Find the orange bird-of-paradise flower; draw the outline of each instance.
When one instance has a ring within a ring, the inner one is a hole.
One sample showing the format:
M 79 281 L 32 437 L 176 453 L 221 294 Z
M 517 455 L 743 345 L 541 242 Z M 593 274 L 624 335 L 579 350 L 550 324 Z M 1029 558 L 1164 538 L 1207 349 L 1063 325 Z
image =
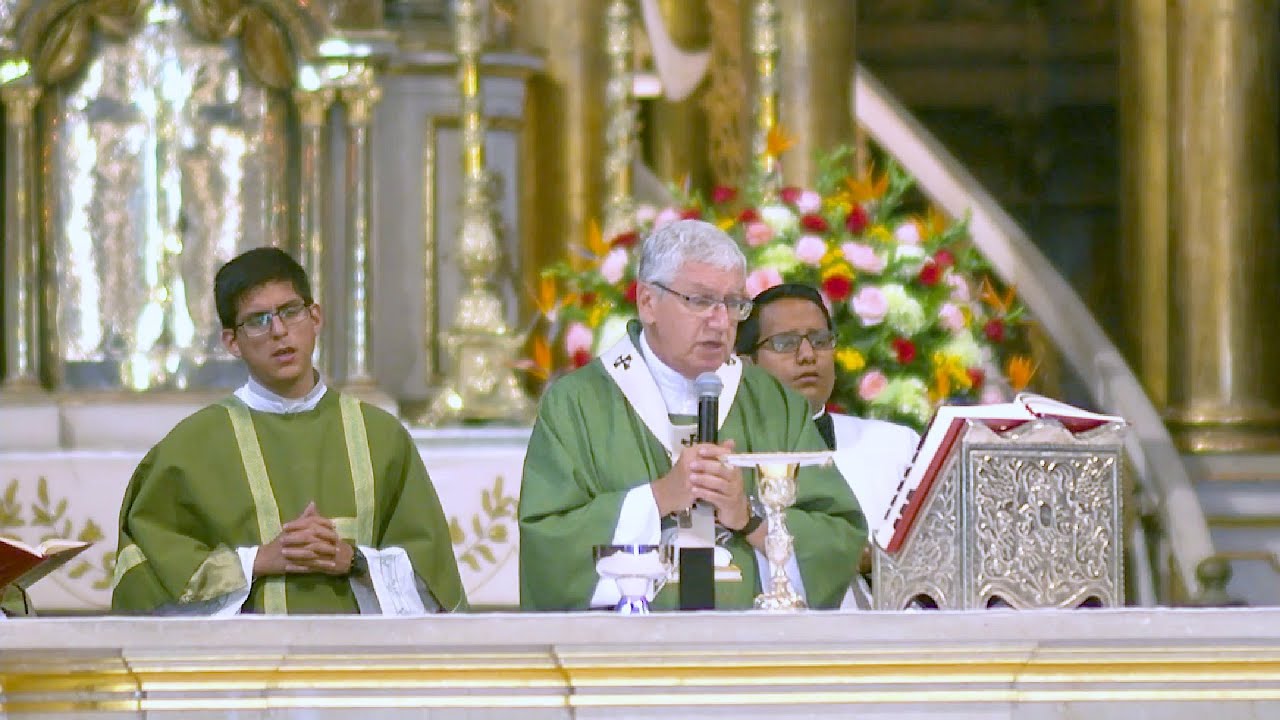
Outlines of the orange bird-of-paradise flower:
M 539 335 L 534 337 L 530 357 L 516 362 L 515 367 L 529 373 L 541 381 L 545 381 L 549 378 L 551 373 L 552 353 L 549 345 L 543 336 Z
M 984 277 L 980 287 L 979 297 L 986 304 L 1000 314 L 1004 314 L 1012 309 L 1016 296 L 1016 286 L 1009 286 L 1003 296 L 998 292 L 990 281 L 989 277 Z
M 793 146 L 795 142 L 794 139 L 787 135 L 781 125 L 776 125 L 769 130 L 766 139 L 766 144 L 765 153 L 770 156 L 776 158 Z
M 1027 388 L 1038 369 L 1038 365 L 1033 365 L 1031 358 L 1023 355 L 1014 355 L 1007 360 L 1006 375 L 1013 390 L 1017 393 Z
M 535 305 L 540 314 L 547 315 L 554 309 L 556 302 L 556 281 L 553 277 L 543 276 L 540 280 L 539 285 L 536 292 L 532 293 Z
M 945 231 L 949 223 L 946 217 L 931 206 L 928 210 L 926 215 L 920 225 L 923 237 L 934 237 L 939 235 Z
M 838 198 L 846 204 L 851 205 L 859 205 L 883 197 L 888 188 L 889 179 L 887 174 L 882 173 L 877 176 L 871 171 L 858 178 L 848 177 L 844 179 L 844 187 L 838 194 Z

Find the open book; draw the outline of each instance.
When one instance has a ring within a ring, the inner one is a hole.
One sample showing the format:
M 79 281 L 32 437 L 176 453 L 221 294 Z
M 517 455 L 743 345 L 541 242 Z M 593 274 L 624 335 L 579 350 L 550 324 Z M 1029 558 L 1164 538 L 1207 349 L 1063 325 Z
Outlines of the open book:
M 1108 423 L 1124 423 L 1121 417 L 1093 413 L 1056 400 L 1024 392 L 1009 403 L 966 406 L 944 406 L 939 408 L 925 430 L 911 466 L 895 491 L 882 520 L 875 529 L 873 539 L 878 546 L 889 552 L 896 552 L 905 540 L 916 517 L 929 494 L 935 479 L 969 420 L 983 423 L 997 432 L 1003 432 L 1037 418 L 1051 418 L 1060 422 L 1071 433 L 1085 432 Z
M 32 547 L 19 541 L 0 537 L 0 589 L 14 583 L 24 589 L 61 567 L 89 547 L 91 543 L 71 540 L 57 539 L 46 540 L 37 547 Z

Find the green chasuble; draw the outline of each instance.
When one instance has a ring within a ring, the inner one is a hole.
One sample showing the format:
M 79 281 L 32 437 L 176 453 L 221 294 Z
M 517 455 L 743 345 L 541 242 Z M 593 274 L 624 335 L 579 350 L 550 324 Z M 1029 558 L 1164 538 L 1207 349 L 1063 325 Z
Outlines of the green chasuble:
M 355 546 L 404 548 L 417 576 L 444 610 L 464 609 L 466 603 L 443 510 L 413 441 L 396 418 L 375 407 L 328 390 L 313 410 L 286 415 L 253 411 L 232 396 L 183 420 L 143 458 L 129 482 L 121 509 L 119 547 L 112 602 L 114 611 L 136 613 L 179 604 L 205 602 L 244 588 L 244 575 L 234 548 L 266 545 L 278 535 L 283 524 L 298 517 L 312 500 L 320 514 L 333 520 L 340 536 Z M 349 578 L 310 573 L 254 579 L 244 611 L 302 614 L 359 612 Z
M 526 455 L 519 505 L 521 606 L 526 609 L 545 610 L 586 609 L 598 580 L 592 558 L 593 545 L 611 543 L 626 491 L 664 475 L 671 468 L 670 455 L 644 423 L 607 372 L 600 358 L 552 383 L 543 396 Z M 785 514 L 810 607 L 837 608 L 853 577 L 867 536 L 865 520 L 849 487 L 834 466 L 800 468 L 796 502 Z M 719 435 L 720 441 L 735 440 L 735 452 L 821 451 L 827 449 L 811 418 L 806 400 L 757 367 L 747 366 Z M 743 576 L 742 582 L 716 582 L 716 605 L 718 609 L 748 608 L 761 590 L 756 555 L 746 540 L 734 534 L 727 546 Z M 678 586 L 666 586 L 651 605 L 655 608 L 678 608 Z M 755 494 L 755 472 L 743 470 L 747 493 Z

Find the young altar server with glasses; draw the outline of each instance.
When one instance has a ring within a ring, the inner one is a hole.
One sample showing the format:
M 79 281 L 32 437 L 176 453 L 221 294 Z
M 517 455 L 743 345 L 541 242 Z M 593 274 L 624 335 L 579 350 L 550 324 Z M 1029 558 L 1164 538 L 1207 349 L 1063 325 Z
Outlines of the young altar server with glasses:
M 396 417 L 327 387 L 311 361 L 323 317 L 302 267 L 282 250 L 266 247 L 250 250 L 228 262 L 216 273 L 214 293 L 225 348 L 245 363 L 249 379 L 234 394 L 185 418 L 143 458 L 129 482 L 122 508 L 112 603 L 116 612 L 201 615 L 341 613 L 415 614 L 465 609 L 466 602 L 441 505 L 413 441 Z
M 836 336 L 829 312 L 818 291 L 809 285 L 789 283 L 773 286 L 754 297 L 751 315 L 739 326 L 736 349 L 738 354 L 751 360 L 807 399 L 814 423 L 829 447 L 836 452 L 837 466 L 864 508 L 884 508 L 912 461 L 920 437 L 913 429 L 888 422 L 828 412 L 826 406 L 834 389 Z M 864 583 L 845 598 L 844 607 L 868 606 L 867 587 Z M 880 518 L 867 518 L 872 524 Z
M 804 397 L 792 392 L 767 373 L 738 361 L 732 354 L 737 323 L 748 315 L 752 303 L 744 295 L 745 259 L 734 241 L 713 225 L 687 219 L 665 226 L 645 240 L 638 270 L 637 304 L 639 320 L 629 323 L 627 335 L 588 364 L 551 384 L 542 399 L 526 457 L 519 506 L 521 607 L 550 611 L 611 606 L 619 600 L 615 584 L 596 575 L 591 548 L 601 544 L 658 544 L 673 515 L 702 500 L 714 505 L 722 550 L 742 572 L 742 580 L 715 583 L 716 608 L 748 608 L 770 577 L 764 553 L 765 528 L 749 500 L 755 482 L 719 460 L 729 452 L 815 451 L 825 449 Z M 837 607 L 851 580 L 866 536 L 864 520 L 853 495 L 833 467 L 801 468 L 796 500 L 786 515 L 795 553 L 787 575 L 812 608 Z M 719 399 L 719 444 L 697 443 L 691 438 L 698 408 L 694 380 L 704 372 L 716 372 L 724 387 Z M 667 586 L 652 602 L 656 609 L 676 606 L 676 588 Z

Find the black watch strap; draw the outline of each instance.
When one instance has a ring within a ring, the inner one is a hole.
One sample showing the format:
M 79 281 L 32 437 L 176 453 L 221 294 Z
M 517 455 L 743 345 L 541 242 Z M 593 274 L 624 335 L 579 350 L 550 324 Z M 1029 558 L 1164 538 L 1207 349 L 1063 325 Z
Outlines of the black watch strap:
M 746 524 L 740 529 L 733 531 L 735 535 L 748 536 L 754 532 L 760 527 L 764 520 L 760 515 L 756 514 L 753 510 Z

